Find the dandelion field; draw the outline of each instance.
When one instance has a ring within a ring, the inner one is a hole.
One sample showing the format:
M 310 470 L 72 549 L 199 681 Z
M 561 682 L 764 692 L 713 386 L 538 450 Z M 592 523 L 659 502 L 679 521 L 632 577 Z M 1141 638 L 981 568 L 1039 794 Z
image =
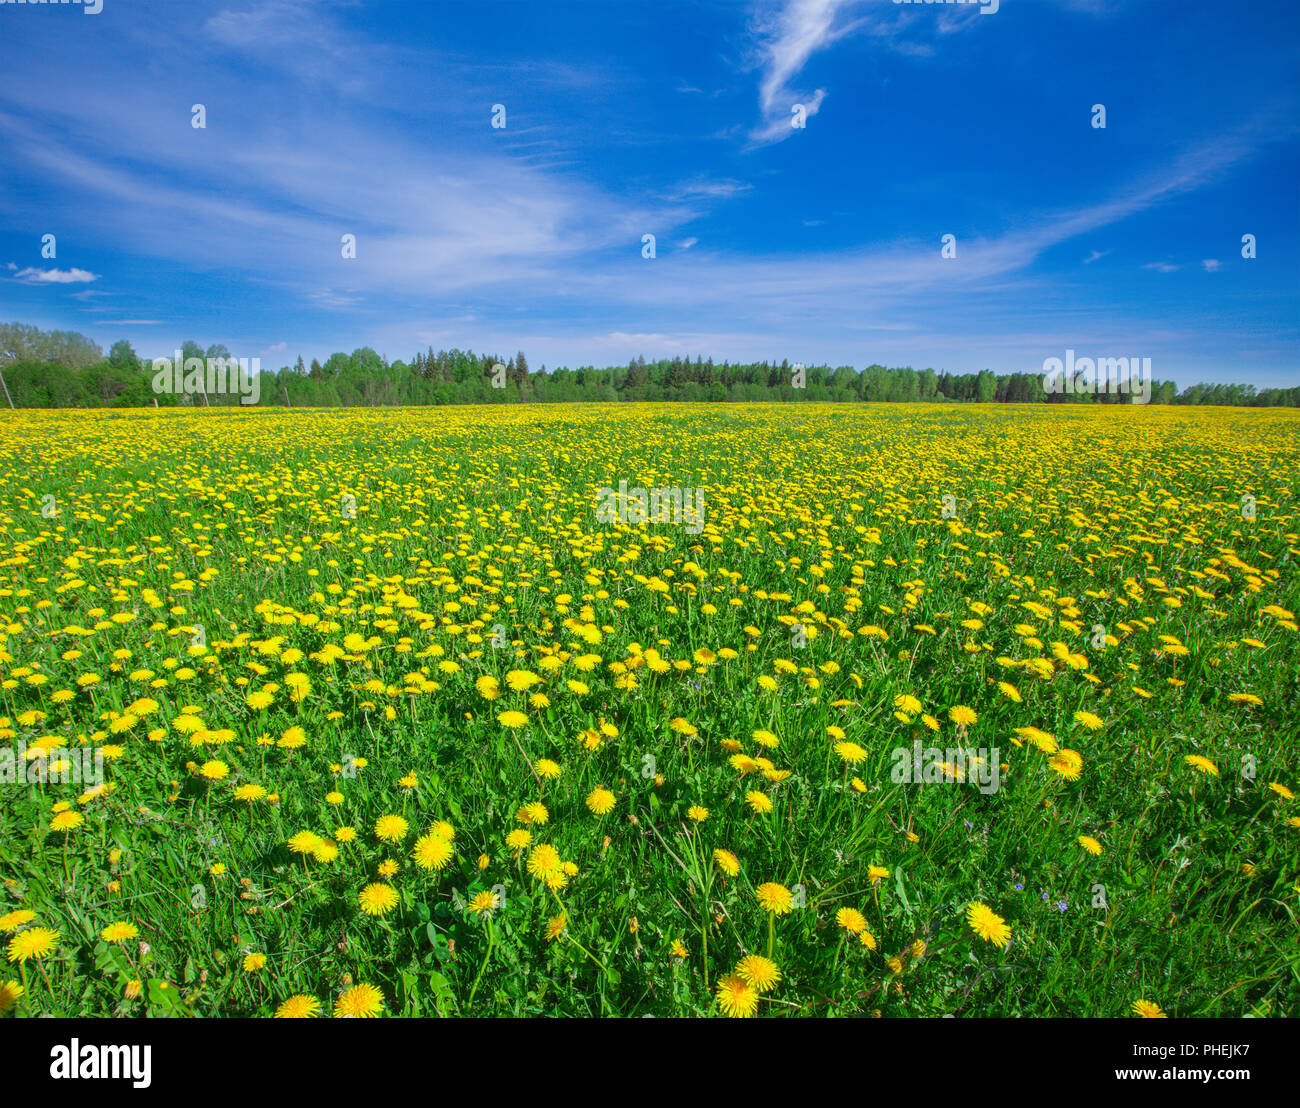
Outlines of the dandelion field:
M 5 413 L 0 458 L 0 1006 L 11 1015 L 956 1016 L 1296 1015 L 1300 995 L 1299 637 L 1300 421 L 1291 411 L 1099 406 L 789 406 L 760 405 Z M 703 488 L 704 528 L 597 519 L 599 488 Z M 102 783 L 45 781 L 87 751 L 102 756 Z

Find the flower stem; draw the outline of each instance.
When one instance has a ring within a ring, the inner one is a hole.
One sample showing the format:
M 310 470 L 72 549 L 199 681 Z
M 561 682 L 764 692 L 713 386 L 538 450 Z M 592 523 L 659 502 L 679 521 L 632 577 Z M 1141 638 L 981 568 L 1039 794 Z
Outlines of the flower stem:
M 494 934 L 490 915 L 486 922 L 488 937 L 488 947 L 473 984 L 466 1006 L 467 1008 L 471 1006 L 481 978 L 492 953 L 494 942 Z

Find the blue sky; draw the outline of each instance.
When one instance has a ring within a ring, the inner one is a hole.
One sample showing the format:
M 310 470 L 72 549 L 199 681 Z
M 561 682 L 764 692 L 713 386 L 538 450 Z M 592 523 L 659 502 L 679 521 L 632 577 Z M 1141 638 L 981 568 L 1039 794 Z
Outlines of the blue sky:
M 429 346 L 528 354 L 531 365 L 619 364 L 637 355 L 927 366 L 950 372 L 1040 370 L 1045 357 L 1149 356 L 1157 379 L 1300 384 L 1300 15 L 1291 0 L 1002 0 L 996 8 L 867 0 L 492 2 L 488 0 L 105 0 L 98 15 L 72 5 L 0 7 L 0 319 L 82 331 L 106 346 L 125 336 L 144 355 L 168 352 L 189 337 L 277 366 L 367 344 L 394 360 Z M 41 258 L 42 235 L 56 235 L 57 258 Z M 1256 235 L 1258 257 L 1242 258 L 1242 235 Z M 342 235 L 357 236 L 357 258 L 342 258 Z M 491 128 L 493 104 L 506 106 L 506 128 Z M 656 258 L 642 258 L 642 235 L 656 235 Z M 806 127 L 790 126 L 792 104 L 805 105 Z M 941 258 L 941 238 L 956 236 L 956 258 Z M 191 106 L 202 103 L 208 127 L 191 126 Z M 1091 126 L 1097 103 L 1106 105 L 1107 128 Z

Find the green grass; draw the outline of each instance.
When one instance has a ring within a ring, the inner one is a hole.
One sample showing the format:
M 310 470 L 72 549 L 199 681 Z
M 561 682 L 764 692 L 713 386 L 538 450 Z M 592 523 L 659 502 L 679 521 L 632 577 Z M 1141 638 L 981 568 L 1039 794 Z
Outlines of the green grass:
M 326 1015 L 349 982 L 377 986 L 390 1015 L 680 1015 L 716 1014 L 716 986 L 746 954 L 771 954 L 782 974 L 759 1015 L 1125 1015 L 1138 998 L 1178 1015 L 1296 1014 L 1299 808 L 1268 785 L 1297 789 L 1296 483 L 1300 421 L 1285 411 L 905 407 L 837 409 L 744 406 L 301 412 L 23 413 L 7 417 L 0 455 L 0 744 L 121 746 L 104 795 L 79 802 L 80 786 L 0 784 L 0 916 L 20 910 L 60 933 L 58 950 L 0 974 L 26 986 L 15 1013 L 269 1015 L 291 994 L 315 995 Z M 598 525 L 596 488 L 629 485 L 705 487 L 708 527 L 697 537 L 669 524 Z M 999 750 L 1001 788 L 893 782 L 891 752 L 916 741 Z M 505 843 L 521 806 L 542 799 L 550 821 L 528 829 L 578 868 L 564 888 L 548 890 Z M 415 866 L 411 848 L 437 819 L 455 826 L 454 857 L 440 873 Z M 1081 755 L 1082 773 L 1070 781 L 1014 729 L 1033 725 Z M 397 908 L 374 919 L 357 906 L 385 859 L 396 863 Z M 620 684 L 619 664 L 652 647 L 690 666 Z M 1005 949 L 977 938 L 964 919 L 972 901 L 986 904 L 1012 928 Z M 295 855 L 286 843 L 304 829 L 326 838 L 354 826 L 333 862 Z M 772 920 L 753 895 L 767 881 L 792 889 L 797 907 Z M 538 673 L 550 706 L 535 706 L 504 682 L 511 669 Z M 736 749 L 790 772 L 781 782 L 732 768 Z M 377 640 L 328 664 L 310 656 L 354 633 Z M 875 950 L 835 925 L 841 907 L 863 912 Z M 392 812 L 411 824 L 401 844 L 379 843 L 374 821 Z M 175 724 L 187 704 L 199 708 L 208 741 L 196 747 Z M 894 714 L 902 694 L 915 695 L 940 729 Z M 867 751 L 856 767 L 839 760 L 828 726 Z M 617 795 L 614 811 L 598 818 L 583 801 L 598 784 Z M 308 736 L 296 751 L 256 742 L 293 726 Z M 118 734 L 112 724 L 145 696 L 159 706 Z M 50 831 L 58 801 L 85 815 L 73 831 Z M 135 924 L 139 938 L 113 945 L 100 935 L 115 920 Z M 495 886 L 505 900 L 489 917 L 464 906 Z M 741 872 L 728 878 L 712 859 L 715 847 L 734 852 Z M 618 730 L 593 751 L 581 739 L 604 720 Z M 277 800 L 237 801 L 235 787 L 262 784 Z M 311 693 L 293 703 L 284 677 L 308 674 Z M 193 769 L 217 758 L 231 773 L 210 784 Z M 271 707 L 251 709 L 246 694 L 275 684 Z M 531 766 L 546 757 L 563 767 L 543 786 Z M 964 733 L 948 717 L 957 704 L 979 714 Z M 474 688 L 482 674 L 502 683 L 491 703 Z M 504 708 L 529 715 L 518 731 L 496 721 Z M 755 815 L 744 798 L 757 788 L 774 808 Z M 1186 756 L 1208 757 L 1219 774 L 1196 773 Z M 774 750 L 750 738 L 760 728 L 779 737 Z M 1079 710 L 1103 720 L 1095 732 L 1074 720 Z M 817 631 L 795 648 L 792 623 Z M 1092 647 L 1097 623 L 1113 641 Z

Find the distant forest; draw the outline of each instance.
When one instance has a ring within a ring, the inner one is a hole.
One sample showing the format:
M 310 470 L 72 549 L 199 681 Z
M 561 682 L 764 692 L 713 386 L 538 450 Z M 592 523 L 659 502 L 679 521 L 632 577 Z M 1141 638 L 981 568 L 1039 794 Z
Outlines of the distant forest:
M 1102 392 L 1047 395 L 1041 372 L 949 374 L 932 369 L 808 366 L 802 373 L 802 387 L 796 387 L 796 368 L 786 361 L 740 364 L 678 357 L 649 362 L 640 357 L 621 367 L 531 369 L 522 351 L 507 359 L 455 349 L 417 353 L 411 360 L 390 362 L 368 346 L 307 364 L 300 355 L 295 364 L 259 375 L 260 406 L 326 407 L 516 403 L 749 401 L 828 402 L 1128 403 L 1130 397 Z M 140 358 L 127 340 L 117 341 L 107 353 L 84 335 L 12 324 L 0 326 L 0 369 L 10 405 L 23 408 L 123 407 L 238 404 L 239 395 L 154 393 L 151 358 Z M 1300 387 L 1257 390 L 1253 385 L 1202 383 L 1177 391 L 1173 382 L 1151 381 L 1151 403 L 1166 404 L 1300 407 Z M 206 359 L 232 357 L 225 345 L 202 346 L 187 341 L 182 356 Z

